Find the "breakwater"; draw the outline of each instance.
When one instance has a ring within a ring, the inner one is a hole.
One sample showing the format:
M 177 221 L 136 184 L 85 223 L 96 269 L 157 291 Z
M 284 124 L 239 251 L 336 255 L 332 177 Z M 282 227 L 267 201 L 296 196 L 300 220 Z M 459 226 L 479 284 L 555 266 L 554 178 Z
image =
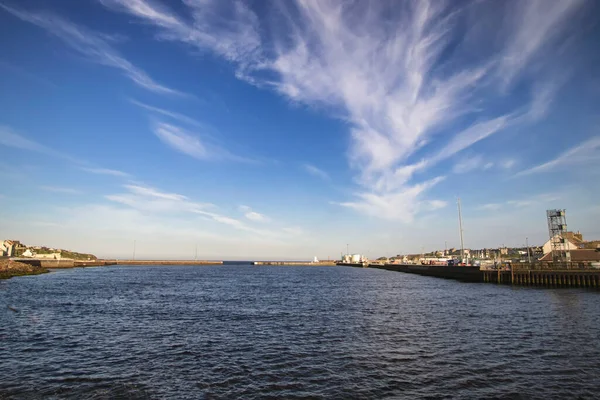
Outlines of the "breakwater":
M 302 261 L 255 261 L 251 264 L 259 266 L 331 266 L 336 265 L 334 261 L 322 261 L 318 262 Z
M 102 260 L 113 265 L 219 265 L 223 264 L 223 261 L 207 260 Z

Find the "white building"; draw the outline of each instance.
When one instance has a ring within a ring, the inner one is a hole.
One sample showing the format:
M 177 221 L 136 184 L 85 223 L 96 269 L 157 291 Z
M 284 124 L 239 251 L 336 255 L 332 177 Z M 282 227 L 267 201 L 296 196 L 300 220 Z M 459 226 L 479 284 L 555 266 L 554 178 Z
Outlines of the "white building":
M 559 240 L 564 240 L 564 244 L 562 245 L 564 250 L 572 250 L 579 249 L 579 247 L 574 241 L 567 238 L 562 238 L 558 235 L 556 235 L 552 240 L 556 242 L 561 241 Z M 543 246 L 543 254 L 547 254 L 551 252 L 552 250 L 552 245 L 551 240 L 548 240 Z
M 26 249 L 22 254 L 21 256 L 24 257 L 34 257 L 35 255 L 36 254 L 32 252 L 31 249 Z
M 358 254 L 347 254 L 343 256 L 342 261 L 343 263 L 354 264 L 358 264 L 363 262 L 367 262 L 368 260 L 365 256 Z
M 0 245 L 0 255 L 12 257 L 14 255 L 15 245 L 14 241 L 10 240 L 4 240 Z

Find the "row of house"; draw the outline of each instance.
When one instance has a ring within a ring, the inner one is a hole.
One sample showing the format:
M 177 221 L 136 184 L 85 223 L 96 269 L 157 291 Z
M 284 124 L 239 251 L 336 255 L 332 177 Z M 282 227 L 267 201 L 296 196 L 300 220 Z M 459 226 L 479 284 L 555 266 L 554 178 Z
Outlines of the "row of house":
M 61 259 L 61 254 L 60 250 L 39 246 L 29 247 L 16 240 L 5 240 L 0 243 L 0 256 L 5 257 L 34 257 L 40 259 Z
M 11 257 L 15 256 L 23 252 L 27 247 L 17 240 L 5 240 L 0 243 L 0 256 Z
M 583 235 L 579 232 L 566 232 L 563 238 L 557 236 L 551 240 L 549 239 L 543 246 L 532 246 L 520 248 L 510 248 L 503 246 L 498 248 L 470 249 L 464 249 L 464 257 L 470 259 L 488 260 L 503 259 L 517 259 L 525 260 L 529 257 L 532 260 L 538 260 L 542 262 L 552 261 L 552 254 L 553 242 L 563 241 L 563 249 L 570 251 L 572 262 L 600 262 L 600 240 L 596 240 L 588 241 L 584 240 Z M 399 255 L 384 260 L 383 257 L 377 260 L 381 262 L 395 263 L 399 264 L 408 263 L 418 264 L 419 263 L 432 263 L 441 262 L 450 259 L 460 259 L 462 250 L 454 248 L 426 253 Z

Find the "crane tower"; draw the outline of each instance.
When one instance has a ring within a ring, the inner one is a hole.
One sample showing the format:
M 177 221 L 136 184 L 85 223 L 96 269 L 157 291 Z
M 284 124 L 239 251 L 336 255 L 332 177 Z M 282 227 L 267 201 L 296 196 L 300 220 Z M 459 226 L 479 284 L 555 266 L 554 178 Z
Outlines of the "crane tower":
M 547 210 L 547 217 L 552 256 L 554 266 L 562 265 L 572 261 L 567 242 L 567 234 L 566 214 L 564 209 L 555 209 L 551 210 Z

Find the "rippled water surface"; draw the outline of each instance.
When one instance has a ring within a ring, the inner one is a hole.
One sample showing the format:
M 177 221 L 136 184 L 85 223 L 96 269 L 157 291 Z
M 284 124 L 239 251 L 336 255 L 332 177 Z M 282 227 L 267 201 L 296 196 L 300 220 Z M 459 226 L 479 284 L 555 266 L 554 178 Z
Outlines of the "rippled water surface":
M 113 267 L 63 270 L 40 276 L 14 278 L 0 283 L 0 398 L 157 398 L 198 399 L 261 398 L 410 398 L 595 398 L 600 392 L 600 292 L 573 289 L 551 290 L 464 283 L 381 270 L 340 267 L 274 267 L 228 266 L 188 267 L 160 266 L 152 267 Z

